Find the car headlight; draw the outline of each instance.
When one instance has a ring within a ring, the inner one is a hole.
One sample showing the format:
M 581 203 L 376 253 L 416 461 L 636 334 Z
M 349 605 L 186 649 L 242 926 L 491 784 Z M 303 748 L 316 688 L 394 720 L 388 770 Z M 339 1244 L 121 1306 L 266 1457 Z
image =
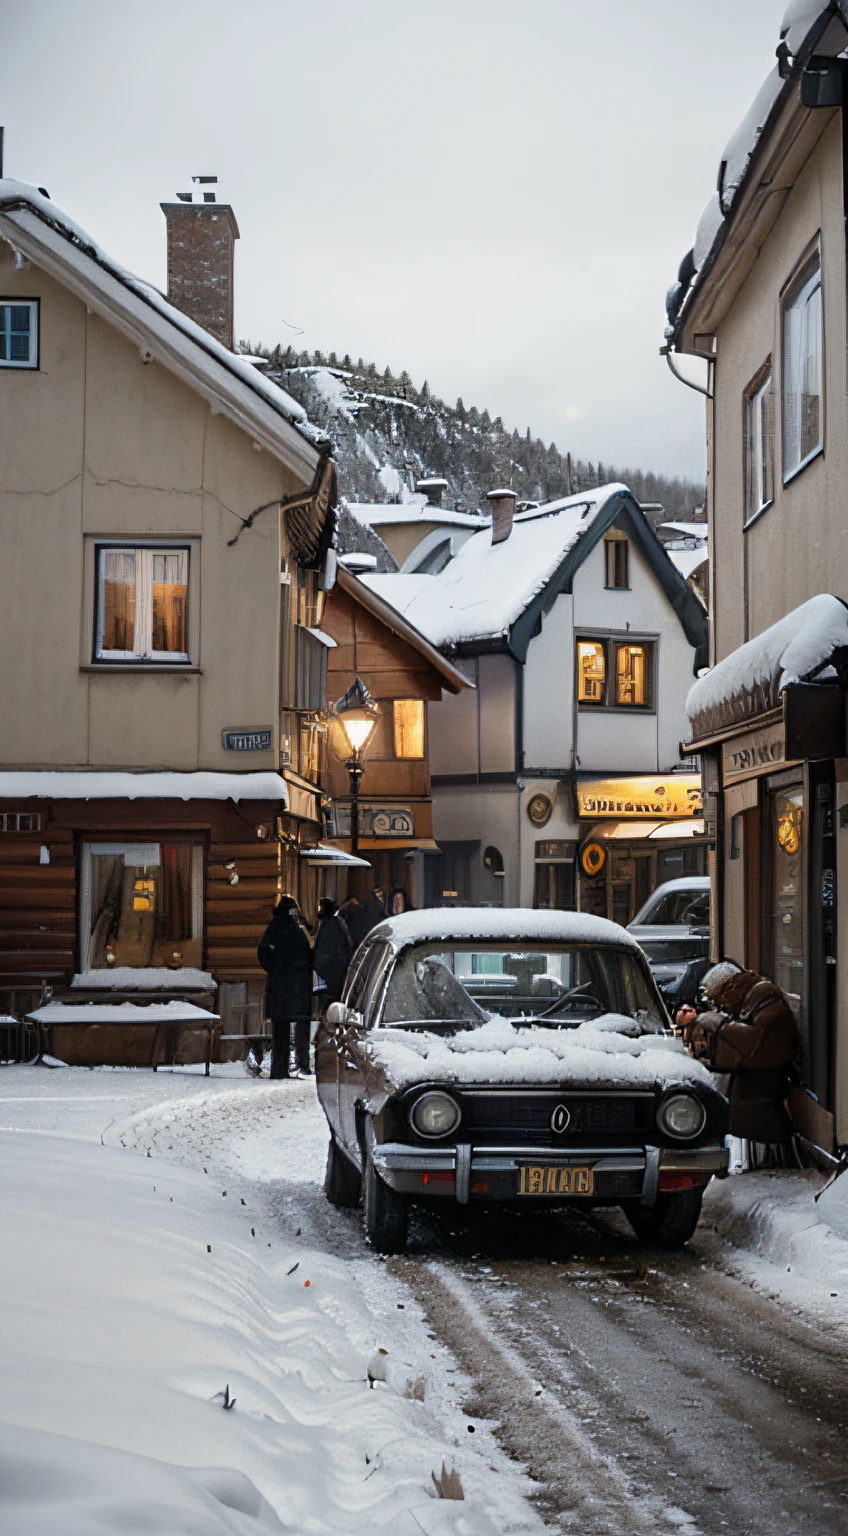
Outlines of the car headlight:
M 678 1093 L 669 1097 L 660 1105 L 656 1115 L 657 1123 L 661 1131 L 670 1136 L 678 1139 L 691 1140 L 702 1132 L 706 1124 L 707 1116 L 704 1106 L 699 1099 L 687 1093 Z
M 411 1108 L 409 1116 L 412 1127 L 421 1136 L 432 1138 L 444 1137 L 456 1129 L 461 1119 L 461 1111 L 455 1100 L 447 1094 L 436 1091 L 429 1091 L 417 1098 Z

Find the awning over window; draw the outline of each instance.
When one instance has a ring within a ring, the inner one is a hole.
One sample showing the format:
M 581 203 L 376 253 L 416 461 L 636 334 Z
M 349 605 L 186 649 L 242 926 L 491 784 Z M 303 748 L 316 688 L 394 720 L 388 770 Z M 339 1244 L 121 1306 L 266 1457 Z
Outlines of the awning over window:
M 300 850 L 300 857 L 306 859 L 308 864 L 312 867 L 370 867 L 370 861 L 357 857 L 342 849 L 333 847 L 323 843 Z
M 694 744 L 779 707 L 783 690 L 789 685 L 803 681 L 829 682 L 838 676 L 834 664 L 848 661 L 848 606 L 832 594 L 819 594 L 801 605 L 752 640 L 734 650 L 694 684 L 687 697 L 687 710 L 691 723 Z
M 704 835 L 704 821 L 701 817 L 661 822 L 632 820 L 614 821 L 604 821 L 594 824 L 585 841 L 636 841 L 686 838 Z

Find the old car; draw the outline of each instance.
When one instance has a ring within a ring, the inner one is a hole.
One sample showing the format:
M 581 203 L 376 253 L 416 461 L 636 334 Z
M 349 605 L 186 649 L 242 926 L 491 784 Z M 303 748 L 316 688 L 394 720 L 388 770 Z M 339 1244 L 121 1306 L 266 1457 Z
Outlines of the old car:
M 649 961 L 653 975 L 667 1009 L 673 1018 L 681 1003 L 694 1001 L 700 980 L 710 966 L 710 880 L 708 876 L 687 876 L 666 881 L 657 887 L 628 925 L 628 930 L 636 939 Z
M 727 1104 L 705 1068 L 691 1058 L 674 1034 L 646 960 L 632 936 L 613 922 L 574 912 L 445 908 L 401 914 L 375 926 L 353 956 L 341 1000 L 331 1005 L 316 1037 L 316 1087 L 331 1130 L 325 1192 L 336 1206 L 363 1206 L 367 1239 L 386 1254 L 404 1250 L 410 1203 L 621 1206 L 638 1236 L 665 1246 L 681 1246 L 694 1232 L 706 1183 L 726 1166 Z

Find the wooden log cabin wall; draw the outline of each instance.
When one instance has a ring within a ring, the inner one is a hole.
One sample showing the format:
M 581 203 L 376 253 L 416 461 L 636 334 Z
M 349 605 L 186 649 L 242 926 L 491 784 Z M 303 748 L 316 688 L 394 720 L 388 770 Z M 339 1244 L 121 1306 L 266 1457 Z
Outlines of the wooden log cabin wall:
M 61 996 L 83 965 L 85 944 L 80 929 L 84 844 L 186 844 L 199 848 L 202 859 L 202 935 L 186 951 L 184 964 L 211 971 L 219 986 L 219 1004 L 233 1003 L 236 1014 L 252 1001 L 259 1023 L 265 978 L 255 950 L 279 893 L 297 870 L 286 869 L 286 853 L 275 837 L 281 806 L 275 802 L 247 801 L 116 800 L 54 800 L 0 801 L 0 1008 L 20 1015 L 40 1002 L 45 986 Z M 175 972 L 175 991 L 179 991 L 179 974 Z M 227 1027 L 239 1027 L 235 1016 Z

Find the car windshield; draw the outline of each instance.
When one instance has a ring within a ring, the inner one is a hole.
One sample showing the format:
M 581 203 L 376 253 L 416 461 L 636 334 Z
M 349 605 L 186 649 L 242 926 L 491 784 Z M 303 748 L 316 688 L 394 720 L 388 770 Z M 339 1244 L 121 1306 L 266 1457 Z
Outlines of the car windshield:
M 385 1026 L 424 1027 L 441 1031 L 475 1028 L 497 1014 L 514 1022 L 541 1023 L 548 1027 L 573 1027 L 609 1012 L 631 1016 L 646 1033 L 669 1027 L 668 1022 L 638 954 L 612 946 L 574 946 L 506 948 L 476 943 L 446 950 L 442 944 L 418 944 L 405 949 L 393 968 L 380 1021 Z
M 653 908 L 644 913 L 640 919 L 641 924 L 653 926 L 676 925 L 709 926 L 710 918 L 710 891 L 687 888 L 668 891 L 663 895 Z

